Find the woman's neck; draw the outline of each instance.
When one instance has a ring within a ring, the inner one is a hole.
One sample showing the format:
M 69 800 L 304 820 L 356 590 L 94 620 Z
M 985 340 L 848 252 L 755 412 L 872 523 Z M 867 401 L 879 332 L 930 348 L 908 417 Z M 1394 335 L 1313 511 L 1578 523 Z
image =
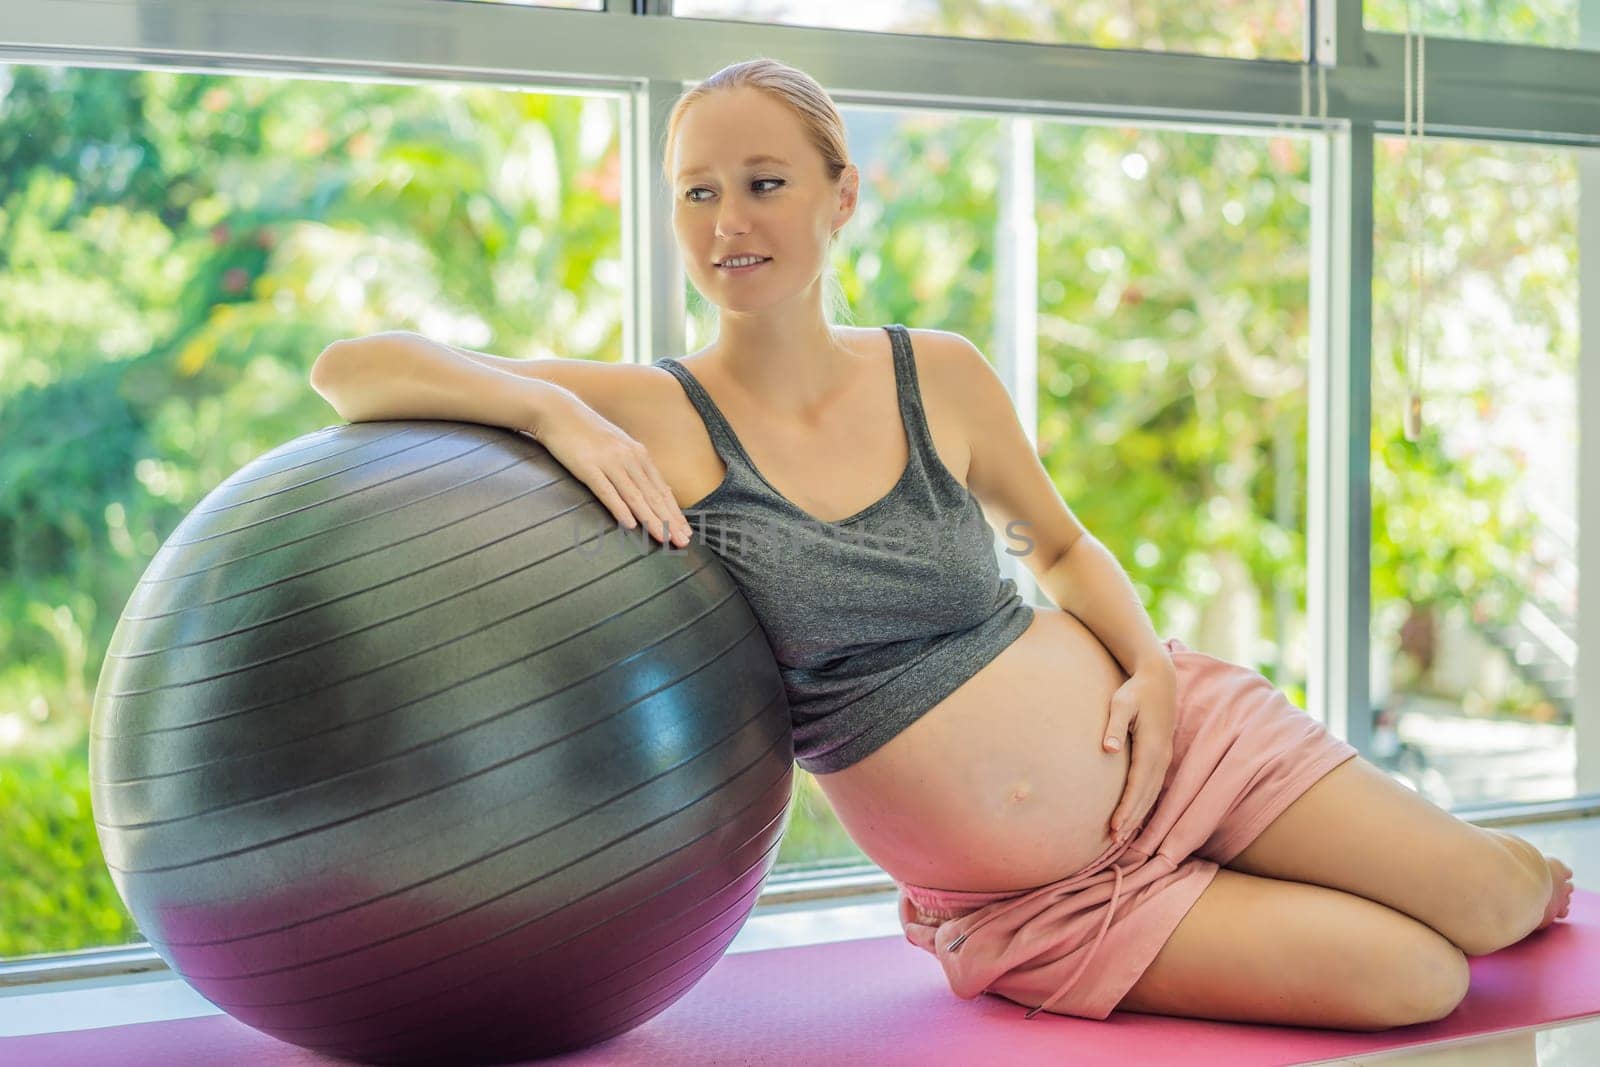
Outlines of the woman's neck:
M 835 398 L 851 385 L 861 368 L 862 356 L 846 342 L 845 330 L 819 320 L 789 329 L 771 319 L 743 321 L 724 316 L 717 340 L 696 354 L 753 405 L 788 420 L 816 423 Z

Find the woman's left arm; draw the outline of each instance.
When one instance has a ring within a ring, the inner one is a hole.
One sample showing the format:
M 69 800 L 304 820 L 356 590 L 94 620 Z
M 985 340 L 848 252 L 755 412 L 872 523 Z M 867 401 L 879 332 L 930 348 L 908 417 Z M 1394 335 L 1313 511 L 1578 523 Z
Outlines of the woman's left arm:
M 1149 668 L 1173 670 L 1170 654 L 1155 632 L 1153 626 L 1127 574 L 1111 552 L 1096 538 L 1086 533 L 1062 556 L 1037 577 L 1038 584 L 1059 608 L 1072 614 L 1092 630 L 1130 676 Z
M 1129 773 L 1121 800 L 1111 818 L 1111 831 L 1123 838 L 1152 809 L 1170 764 L 1176 713 L 1176 672 L 1169 653 L 1158 638 L 1129 578 L 1111 553 L 1082 527 L 1060 496 L 1019 421 L 1007 390 L 981 352 L 961 335 L 942 331 L 917 331 L 938 348 L 936 378 L 948 392 L 952 408 L 960 411 L 969 451 L 967 486 L 979 501 L 988 522 L 1010 540 L 1020 526 L 1027 546 L 1017 554 L 1034 574 L 1041 588 L 1058 607 L 1080 619 L 1116 658 L 1130 678 L 1112 697 L 1104 748 L 1114 752 L 1131 736 Z

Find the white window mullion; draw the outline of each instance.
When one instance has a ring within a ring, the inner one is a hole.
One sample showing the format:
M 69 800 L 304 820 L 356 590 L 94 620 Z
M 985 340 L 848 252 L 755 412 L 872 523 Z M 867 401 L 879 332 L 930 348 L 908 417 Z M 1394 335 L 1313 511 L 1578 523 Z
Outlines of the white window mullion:
M 1349 129 L 1313 140 L 1313 172 L 1308 454 L 1307 711 L 1363 752 L 1371 751 L 1370 634 L 1371 503 L 1370 499 L 1372 196 L 1374 130 L 1370 123 L 1352 123 Z
M 1600 149 L 1574 149 L 1579 182 L 1577 236 L 1579 339 L 1578 379 L 1576 386 L 1580 428 L 1576 461 L 1578 528 L 1576 565 L 1578 570 L 1576 691 L 1572 709 L 1576 751 L 1575 786 L 1576 793 L 1600 793 L 1600 707 L 1588 697 L 1600 692 L 1600 610 L 1590 610 L 1600 603 L 1600 434 L 1584 430 L 1581 412 L 1599 410 L 1600 398 L 1600 315 L 1593 310 L 1600 307 Z M 1600 1 L 1586 0 L 1582 8 L 1585 40 L 1600 41 Z
M 1314 0 L 1308 13 L 1307 28 L 1307 58 L 1316 65 L 1333 69 L 1342 63 L 1348 66 L 1360 65 L 1366 52 L 1366 36 L 1363 17 L 1363 0 Z
M 1576 465 L 1578 511 L 1577 566 L 1578 573 L 1576 690 L 1573 711 L 1576 754 L 1575 792 L 1600 794 L 1600 709 L 1587 696 L 1600 692 L 1600 652 L 1589 656 L 1585 650 L 1600 650 L 1600 610 L 1586 610 L 1592 605 L 1600 605 L 1600 434 L 1582 432 L 1581 414 Z M 1578 178 L 1579 371 L 1576 387 L 1578 412 L 1593 411 L 1600 398 L 1600 314 L 1584 312 L 1600 306 L 1600 149 L 1574 149 Z M 1600 0 L 1579 0 L 1579 46 L 1600 50 Z
M 1037 449 L 1038 432 L 1037 363 L 1037 230 L 1035 216 L 1034 121 L 1031 117 L 1000 118 L 1001 168 L 996 221 L 996 275 L 994 305 L 993 358 L 1030 442 Z M 994 545 L 1002 575 L 1014 579 L 1024 602 L 1045 607 L 1051 605 L 1022 556 L 1006 551 L 1021 552 L 1027 543 L 1001 534 Z
M 624 360 L 648 363 L 663 355 L 683 355 L 686 329 L 685 276 L 678 255 L 671 222 L 672 194 L 661 176 L 661 156 L 668 115 L 684 87 L 676 81 L 649 79 L 627 99 L 623 169 L 633 193 L 622 200 L 626 269 L 632 282 L 624 315 Z

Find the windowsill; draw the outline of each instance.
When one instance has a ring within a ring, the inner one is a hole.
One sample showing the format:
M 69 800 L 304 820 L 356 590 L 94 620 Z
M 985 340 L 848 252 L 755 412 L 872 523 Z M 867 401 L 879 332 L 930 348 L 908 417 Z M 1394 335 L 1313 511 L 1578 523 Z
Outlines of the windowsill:
M 215 1015 L 220 1011 L 165 968 L 87 978 L 53 980 L 0 988 L 0 1038 L 58 1032 Z M 733 953 L 884 936 L 901 936 L 895 892 L 880 870 L 858 867 L 810 878 L 773 878 L 763 896 L 770 902 L 757 906 L 727 951 Z M 1576 886 L 1600 890 L 1600 818 L 1593 817 L 1600 798 L 1591 795 L 1541 809 L 1476 810 L 1468 817 L 1479 825 L 1506 826 L 1544 851 L 1566 860 L 1573 869 Z
M 0 1039 L 215 1015 L 221 1012 L 168 970 L 154 970 L 140 973 L 55 981 L 0 990 Z M 878 892 L 846 898 L 757 906 L 727 951 L 732 953 L 901 934 L 894 892 Z
M 65 1032 L 217 1015 L 221 1012 L 169 972 L 163 970 L 88 979 L 64 980 L 0 991 L 0 1040 L 33 1034 Z M 827 900 L 758 906 L 730 946 L 729 953 L 900 934 L 895 894 L 878 892 L 847 900 Z M 1537 1034 L 1537 1062 L 1553 1067 L 1593 1063 L 1600 1048 L 1600 1022 L 1553 1027 Z M 1569 827 L 1568 834 L 1550 843 L 1556 847 L 1578 848 L 1600 834 L 1600 827 L 1578 836 Z

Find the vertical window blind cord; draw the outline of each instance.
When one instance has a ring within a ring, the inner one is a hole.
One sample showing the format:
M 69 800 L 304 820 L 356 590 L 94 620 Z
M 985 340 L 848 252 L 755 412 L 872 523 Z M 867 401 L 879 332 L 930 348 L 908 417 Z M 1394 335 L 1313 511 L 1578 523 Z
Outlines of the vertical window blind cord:
M 1407 222 L 1411 285 L 1402 332 L 1402 353 L 1408 376 L 1407 400 L 1403 422 L 1406 439 L 1414 443 L 1420 439 L 1422 420 L 1422 367 L 1424 355 L 1420 326 L 1420 312 L 1425 299 L 1426 285 L 1423 254 L 1424 188 L 1423 154 L 1425 141 L 1425 34 L 1415 29 L 1415 0 L 1406 0 L 1406 25 L 1404 61 L 1404 118 L 1405 156 L 1410 186 L 1407 201 Z

